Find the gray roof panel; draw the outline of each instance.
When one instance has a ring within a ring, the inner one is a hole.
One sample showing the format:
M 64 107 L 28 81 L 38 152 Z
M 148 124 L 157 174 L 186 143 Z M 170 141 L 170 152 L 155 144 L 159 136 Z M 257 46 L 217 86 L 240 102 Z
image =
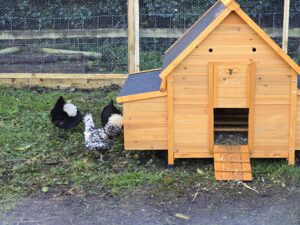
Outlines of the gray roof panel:
M 168 67 L 171 63 L 173 61 L 180 55 L 180 53 L 184 51 L 205 29 L 223 12 L 226 7 L 225 8 L 224 4 L 220 1 L 210 8 L 210 9 L 200 20 L 196 22 L 190 30 L 181 37 L 175 45 L 171 48 L 169 50 L 165 55 L 163 64 L 162 69 L 162 71 Z
M 129 75 L 119 94 L 119 97 L 137 94 L 152 92 L 156 91 L 160 91 L 161 78 L 159 77 L 160 71 L 161 70 L 153 70 L 155 71 L 143 72 Z
M 169 51 L 165 54 L 163 63 L 162 70 L 158 70 L 146 72 L 142 72 L 137 74 L 129 75 L 122 89 L 119 94 L 119 97 L 131 95 L 151 92 L 160 90 L 161 79 L 159 76 L 160 72 L 167 68 L 177 57 L 183 51 L 215 20 L 224 10 L 226 8 L 220 0 L 215 5 L 211 7 L 209 11 L 199 20 L 194 24 L 190 30 L 181 37 L 173 47 L 169 49 Z

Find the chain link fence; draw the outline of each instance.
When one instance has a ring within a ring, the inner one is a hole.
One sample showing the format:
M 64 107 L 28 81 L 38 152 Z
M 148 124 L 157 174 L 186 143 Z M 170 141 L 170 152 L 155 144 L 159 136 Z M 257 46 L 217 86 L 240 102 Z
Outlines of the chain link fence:
M 172 28 L 167 35 L 173 36 L 172 35 L 176 29 L 183 31 L 187 29 L 203 14 L 216 2 L 212 0 L 190 0 L 180 1 L 180 0 L 169 2 L 155 0 L 151 1 L 144 0 L 140 2 L 140 24 L 141 28 Z M 281 46 L 282 40 L 283 16 L 284 1 L 264 0 L 238 0 L 238 1 L 245 12 L 258 24 Z M 176 38 L 166 38 L 162 39 L 156 38 L 141 38 L 141 56 L 150 58 L 150 55 L 155 56 L 156 62 L 153 57 L 149 60 L 141 61 L 141 68 L 144 69 L 156 68 L 161 66 L 162 60 L 161 55 L 170 45 L 176 41 Z M 292 37 L 289 38 L 289 54 L 300 63 L 300 51 L 299 47 L 300 43 L 300 0 L 291 0 L 290 26 Z
M 10 72 L 17 73 L 126 73 L 128 69 L 127 36 L 127 0 L 118 1 L 114 0 L 72 0 L 68 1 L 54 0 L 50 1 L 34 0 L 21 0 L 17 1 L 9 0 L 2 0 L 0 6 L 0 73 Z M 175 42 L 178 36 L 188 28 L 215 3 L 215 0 L 174 0 L 170 1 L 152 0 L 140 0 L 140 70 L 156 68 L 161 66 L 163 53 Z M 283 1 L 265 0 L 238 0 L 242 7 L 262 28 L 266 30 L 277 43 L 281 45 L 282 39 L 283 13 Z M 291 0 L 290 23 L 289 54 L 300 63 L 300 0 Z M 150 30 L 152 35 L 144 35 Z
M 165 1 L 155 0 L 151 1 L 147 0 L 140 0 L 140 29 L 156 29 L 158 35 L 172 38 L 145 38 L 141 37 L 140 42 L 140 46 L 141 50 L 140 54 L 141 58 L 140 68 L 141 70 L 161 67 L 163 58 L 163 54 L 177 39 L 179 34 L 183 33 L 187 29 L 202 15 L 217 1 L 211 0 L 187 0 Z
M 291 57 L 299 64 L 300 64 L 300 0 L 291 0 L 290 11 L 290 23 L 289 39 L 288 52 Z
M 0 5 L 0 72 L 60 73 L 118 73 L 127 71 L 127 0 L 119 1 L 75 0 L 65 1 L 57 0 L 47 1 L 21 0 L 19 1 L 5 0 Z

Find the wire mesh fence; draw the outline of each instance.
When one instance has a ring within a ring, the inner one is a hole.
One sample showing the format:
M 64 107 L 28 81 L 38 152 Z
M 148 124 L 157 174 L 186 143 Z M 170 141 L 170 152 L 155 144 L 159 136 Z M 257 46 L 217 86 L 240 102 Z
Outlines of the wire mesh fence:
M 290 56 L 292 56 L 295 61 L 299 64 L 300 64 L 300 18 L 300 0 L 291 0 L 290 11 L 290 23 L 289 39 L 288 52 Z
M 172 1 L 172 4 L 168 1 L 150 1 L 144 0 L 140 2 L 140 20 L 141 28 L 172 28 L 173 30 L 166 30 L 170 35 L 176 29 L 183 31 L 187 29 L 204 13 L 216 2 L 213 0 L 200 0 Z M 265 1 L 257 0 L 240 0 L 238 1 L 249 16 L 258 24 L 281 46 L 282 40 L 283 16 L 284 1 L 264 0 Z M 151 61 L 141 62 L 141 69 L 147 69 L 160 67 L 161 63 L 161 58 L 157 57 L 162 54 L 170 45 L 176 41 L 176 39 L 172 38 L 162 40 L 155 38 L 150 40 L 146 38 L 142 38 L 141 41 L 142 50 L 141 54 L 144 55 L 151 54 L 156 56 L 157 61 Z M 300 52 L 299 47 L 300 34 L 298 30 L 300 26 L 300 0 L 292 0 L 291 5 L 291 29 L 298 38 L 290 38 L 289 53 L 294 59 L 299 61 L 299 56 Z M 155 46 L 155 48 L 147 48 L 147 46 Z M 160 45 L 156 46 L 158 42 Z M 295 46 L 299 46 L 296 49 Z
M 55 0 L 49 1 L 35 0 L 22 0 L 18 1 L 8 0 L 2 0 L 0 6 L 0 73 L 8 72 L 51 73 L 126 73 L 128 69 L 127 30 L 127 0 L 118 1 L 114 0 L 73 0 L 67 1 Z M 140 69 L 149 69 L 161 67 L 163 53 L 174 43 L 179 35 L 187 29 L 204 13 L 214 4 L 216 0 L 175 0 L 171 1 L 151 0 L 140 0 Z M 282 41 L 283 13 L 283 1 L 265 0 L 238 0 L 242 7 L 279 45 Z M 291 0 L 290 23 L 289 53 L 296 61 L 300 62 L 300 0 Z M 143 35 L 149 29 L 152 35 Z
M 6 1 L 1 1 L 0 10 L 0 72 L 19 72 L 42 73 L 117 73 L 127 71 L 127 0 L 119 1 L 76 0 L 64 1 L 57 0 L 51 1 L 43 1 L 23 0 L 17 1 L 10 0 Z
M 163 34 L 166 37 L 170 36 L 175 33 L 181 34 L 187 29 L 202 15 L 216 2 L 213 0 L 192 0 L 162 1 L 156 0 L 152 1 L 146 0 L 140 0 L 140 29 L 146 29 L 148 28 L 157 29 L 157 33 Z M 178 38 L 142 38 L 140 39 L 141 51 L 141 59 L 140 68 L 143 69 L 159 68 L 162 64 L 162 55 Z M 148 56 L 152 56 L 150 61 Z M 144 57 L 149 59 L 144 59 Z

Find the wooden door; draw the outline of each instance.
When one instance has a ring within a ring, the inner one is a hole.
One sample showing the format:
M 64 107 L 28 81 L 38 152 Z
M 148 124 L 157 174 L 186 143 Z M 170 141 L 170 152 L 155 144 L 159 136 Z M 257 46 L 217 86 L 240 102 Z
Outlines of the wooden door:
M 248 146 L 251 154 L 253 149 L 254 135 L 254 109 L 255 87 L 255 76 L 256 71 L 255 67 L 255 63 L 209 63 L 209 103 L 208 107 L 209 113 L 209 146 L 210 152 L 213 152 L 214 144 L 214 108 L 249 108 L 248 129 Z
M 218 63 L 214 65 L 214 108 L 249 108 L 249 81 L 250 75 L 249 64 L 244 63 Z

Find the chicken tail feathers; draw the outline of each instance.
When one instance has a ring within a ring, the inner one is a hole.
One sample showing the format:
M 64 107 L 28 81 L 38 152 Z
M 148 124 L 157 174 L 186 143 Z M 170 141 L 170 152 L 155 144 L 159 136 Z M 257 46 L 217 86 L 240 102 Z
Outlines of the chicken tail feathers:
M 93 120 L 92 115 L 91 113 L 87 113 L 84 117 L 83 122 L 84 120 L 85 127 L 85 131 L 90 131 L 96 128 L 95 127 Z
M 65 103 L 65 101 L 63 97 L 61 96 L 60 96 L 54 106 L 52 110 L 51 111 L 51 115 L 53 116 L 63 109 L 63 107 Z

